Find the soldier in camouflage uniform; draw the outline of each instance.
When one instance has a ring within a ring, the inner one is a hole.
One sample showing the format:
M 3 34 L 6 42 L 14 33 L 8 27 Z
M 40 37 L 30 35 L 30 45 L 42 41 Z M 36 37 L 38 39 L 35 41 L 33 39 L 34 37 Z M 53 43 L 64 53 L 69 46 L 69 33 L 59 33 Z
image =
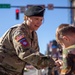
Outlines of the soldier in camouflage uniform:
M 55 63 L 54 60 L 50 57 L 48 57 L 40 53 L 39 50 L 38 40 L 36 30 L 41 26 L 43 19 L 45 8 L 41 6 L 31 6 L 33 7 L 29 7 L 25 12 L 25 16 L 24 18 L 25 22 L 21 24 L 15 26 L 11 28 L 5 33 L 3 37 L 1 37 L 0 46 L 0 75 L 23 75 L 23 71 L 26 64 L 27 63 L 28 63 L 34 66 L 35 68 L 40 69 L 50 66 L 52 69 Z
M 61 24 L 57 29 L 56 34 L 56 38 L 58 42 L 58 44 L 59 42 L 62 47 L 63 49 L 63 65 L 61 69 L 61 74 L 59 75 L 75 75 L 75 27 L 71 25 L 67 24 Z

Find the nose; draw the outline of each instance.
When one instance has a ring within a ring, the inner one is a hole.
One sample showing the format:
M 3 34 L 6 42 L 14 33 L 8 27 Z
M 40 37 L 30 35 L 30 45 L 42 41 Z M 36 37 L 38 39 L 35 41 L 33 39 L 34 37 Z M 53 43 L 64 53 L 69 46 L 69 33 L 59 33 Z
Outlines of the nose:
M 43 23 L 38 21 L 37 24 L 39 26 Z

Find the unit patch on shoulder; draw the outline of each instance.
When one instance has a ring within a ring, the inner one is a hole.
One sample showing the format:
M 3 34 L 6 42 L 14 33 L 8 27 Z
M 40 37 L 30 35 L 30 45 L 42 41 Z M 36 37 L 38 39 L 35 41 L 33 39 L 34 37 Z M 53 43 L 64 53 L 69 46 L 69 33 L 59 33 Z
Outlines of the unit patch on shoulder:
M 18 43 L 19 41 L 21 45 L 25 47 L 29 45 L 29 44 L 24 35 L 19 35 L 15 37 L 15 39 Z
M 29 44 L 25 38 L 23 38 L 20 40 L 19 41 L 22 45 L 23 46 L 28 46 Z

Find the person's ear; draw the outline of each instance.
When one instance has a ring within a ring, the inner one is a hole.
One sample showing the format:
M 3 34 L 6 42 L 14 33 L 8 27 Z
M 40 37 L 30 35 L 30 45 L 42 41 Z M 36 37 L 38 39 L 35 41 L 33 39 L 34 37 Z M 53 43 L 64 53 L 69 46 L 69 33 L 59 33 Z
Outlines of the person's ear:
M 67 36 L 63 36 L 63 39 L 66 41 L 70 40 L 69 39 L 69 37 Z

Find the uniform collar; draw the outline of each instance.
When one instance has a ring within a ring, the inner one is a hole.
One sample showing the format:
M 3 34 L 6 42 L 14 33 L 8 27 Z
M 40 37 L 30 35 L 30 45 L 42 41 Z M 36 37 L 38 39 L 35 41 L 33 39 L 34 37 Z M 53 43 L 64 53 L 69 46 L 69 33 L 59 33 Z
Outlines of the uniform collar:
M 28 36 L 32 39 L 34 36 L 34 32 L 33 30 L 30 34 L 30 30 L 27 24 L 24 22 L 23 24 L 25 28 L 25 30 L 28 34 Z
M 68 49 L 75 48 L 75 44 L 73 45 L 72 45 L 64 49 Z

